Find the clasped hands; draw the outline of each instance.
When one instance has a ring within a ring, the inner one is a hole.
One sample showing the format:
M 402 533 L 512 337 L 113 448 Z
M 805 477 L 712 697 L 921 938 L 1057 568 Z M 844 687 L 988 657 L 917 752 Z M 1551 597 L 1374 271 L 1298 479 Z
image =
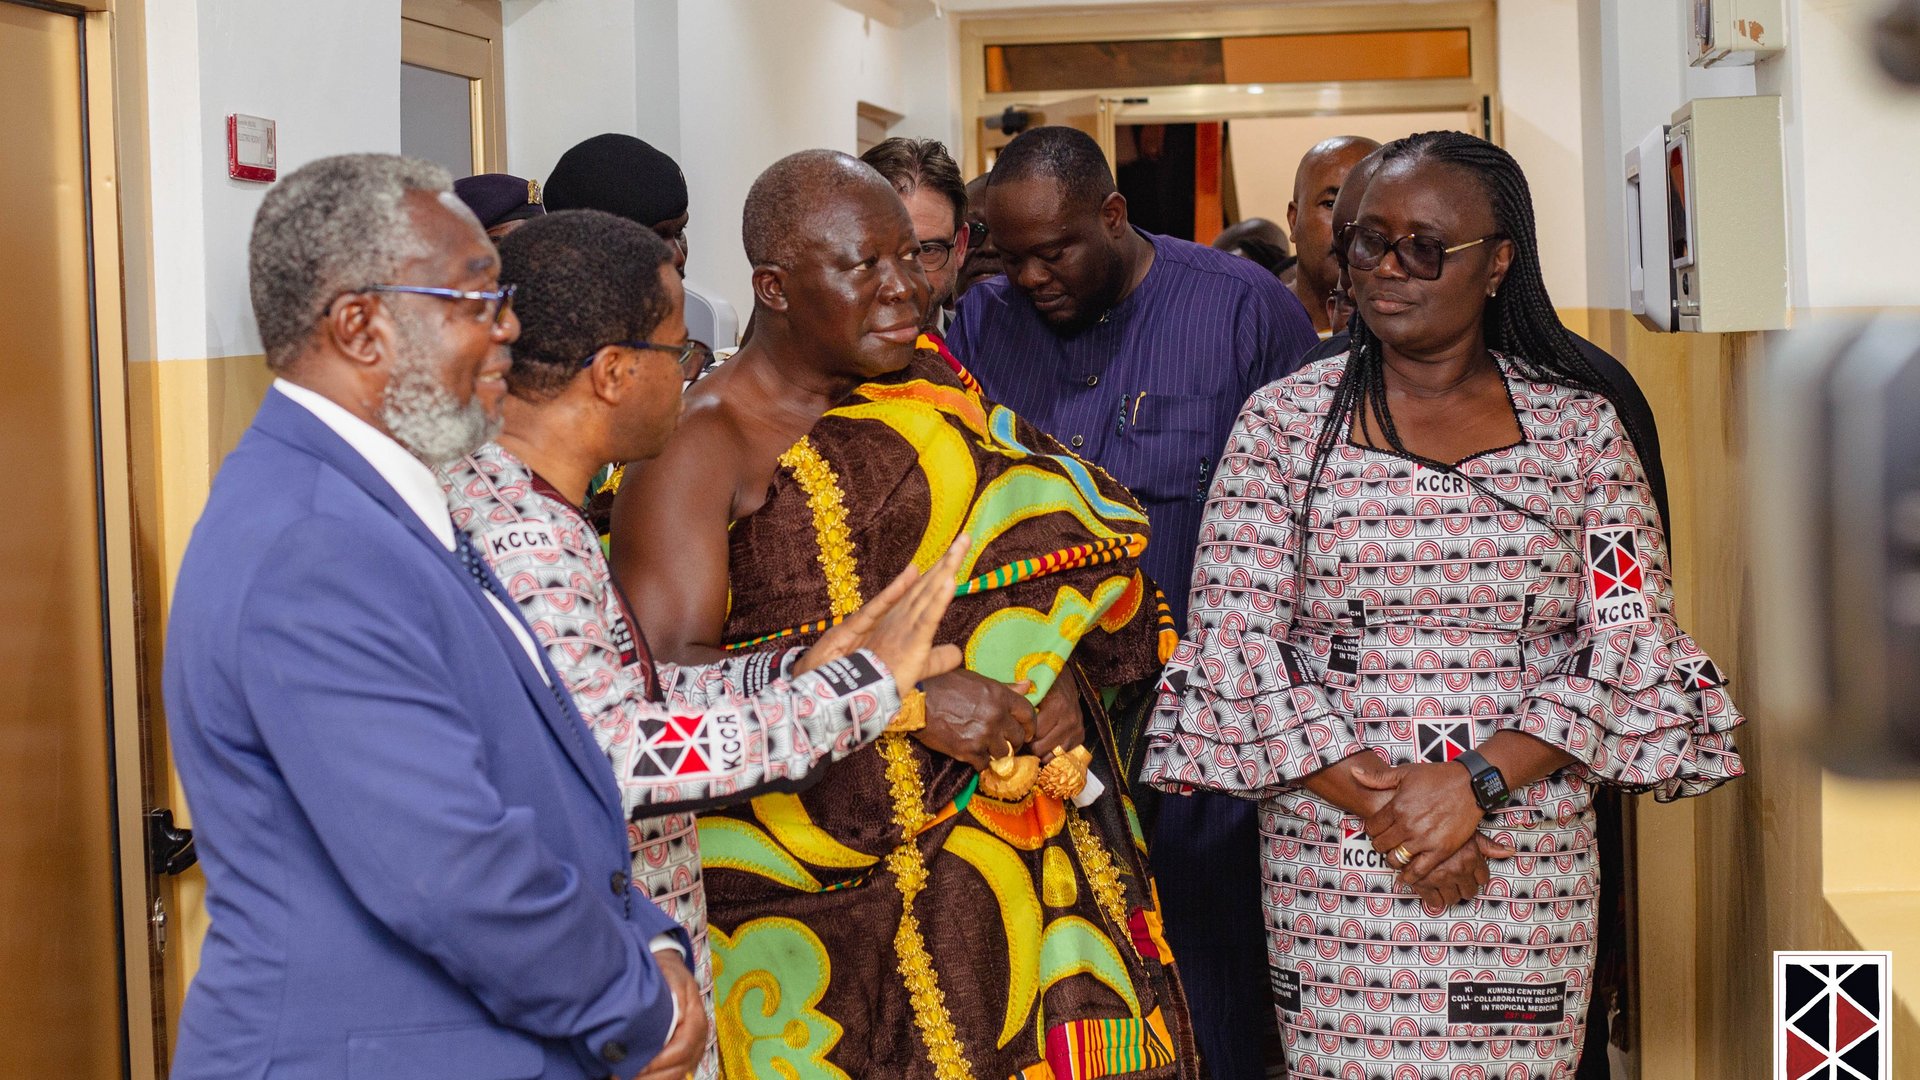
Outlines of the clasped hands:
M 978 770 L 987 770 L 994 759 L 1003 759 L 1021 750 L 1044 761 L 1057 750 L 1070 751 L 1084 743 L 1084 719 L 1071 680 L 1057 681 L 1036 707 L 1025 698 L 1033 686 L 1025 680 L 1009 685 L 967 670 L 956 670 L 926 681 L 928 725 L 915 735 L 931 749 L 964 762 Z
M 1375 849 L 1398 867 L 1398 879 L 1418 894 L 1427 905 L 1445 908 L 1473 897 L 1489 882 L 1488 859 L 1514 857 L 1516 850 L 1497 844 L 1478 831 L 1485 815 L 1473 795 L 1467 770 L 1457 763 L 1417 763 L 1390 767 L 1369 752 L 1365 760 L 1350 765 L 1352 778 L 1368 795 L 1372 807 L 1359 815 Z

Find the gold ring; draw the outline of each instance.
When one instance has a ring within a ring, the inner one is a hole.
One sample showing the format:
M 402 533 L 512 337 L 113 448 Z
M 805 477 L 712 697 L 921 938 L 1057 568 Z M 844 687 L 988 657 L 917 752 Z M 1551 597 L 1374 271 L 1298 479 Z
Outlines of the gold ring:
M 1403 843 L 1389 853 L 1389 858 L 1394 861 L 1397 867 L 1403 869 L 1410 864 L 1414 856 Z

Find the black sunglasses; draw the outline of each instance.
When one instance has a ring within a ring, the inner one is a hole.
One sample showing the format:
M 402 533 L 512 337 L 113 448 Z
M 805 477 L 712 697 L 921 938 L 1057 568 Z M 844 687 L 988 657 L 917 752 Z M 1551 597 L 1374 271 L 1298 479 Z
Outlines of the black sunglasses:
M 1434 237 L 1412 234 L 1393 239 L 1375 230 L 1351 223 L 1342 226 L 1336 237 L 1339 250 L 1345 251 L 1347 263 L 1353 269 L 1369 273 L 1377 268 L 1391 252 L 1409 277 L 1424 280 L 1436 280 L 1442 276 L 1446 256 L 1495 240 L 1504 239 L 1504 234 L 1496 233 L 1451 246 Z

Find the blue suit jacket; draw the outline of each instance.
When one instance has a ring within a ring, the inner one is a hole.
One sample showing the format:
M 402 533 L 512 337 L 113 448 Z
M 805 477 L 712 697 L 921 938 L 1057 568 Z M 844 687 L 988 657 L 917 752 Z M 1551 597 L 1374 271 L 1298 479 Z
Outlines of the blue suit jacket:
M 306 409 L 275 391 L 220 471 L 184 558 L 169 625 L 164 694 L 175 761 L 186 787 L 206 878 L 211 927 L 181 1021 L 173 1080 L 255 1077 L 369 1080 L 491 1080 L 632 1075 L 659 1051 L 672 1020 L 672 997 L 646 945 L 677 926 L 628 886 L 628 843 L 610 768 L 566 695 L 555 695 L 472 578 L 364 458 Z

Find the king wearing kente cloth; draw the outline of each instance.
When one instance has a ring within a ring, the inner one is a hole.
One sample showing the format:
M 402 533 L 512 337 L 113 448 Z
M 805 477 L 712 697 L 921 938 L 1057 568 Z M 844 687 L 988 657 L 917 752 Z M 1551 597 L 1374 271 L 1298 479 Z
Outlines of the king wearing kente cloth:
M 965 385 L 937 356 L 923 352 L 901 376 L 865 384 L 786 453 L 766 505 L 732 529 L 733 602 L 726 637 L 740 649 L 803 640 L 858 605 L 909 562 L 927 566 L 962 531 L 973 538 L 966 572 L 939 639 L 961 643 L 970 669 L 1007 683 L 1030 681 L 1036 702 L 1060 679 L 1081 698 L 1095 799 L 1065 800 L 1036 784 L 1019 799 L 989 798 L 971 767 L 895 734 L 831 767 L 820 784 L 797 796 L 768 796 L 707 819 L 701 831 L 715 931 L 717 1025 L 728 1075 L 775 1076 L 783 1059 L 801 1076 L 1070 1077 L 1190 1075 L 1174 1059 L 1186 1036 L 1139 835 L 1095 687 L 1122 685 L 1159 669 L 1155 593 L 1136 565 L 1147 538 L 1145 515 L 1119 485 Z M 796 1018 L 809 1034 L 804 1053 L 790 1043 Z
M 749 346 L 690 394 L 682 444 L 629 480 L 614 508 L 615 566 L 632 580 L 649 634 L 674 649 L 674 620 L 646 614 L 651 594 L 671 609 L 695 591 L 683 582 L 709 566 L 701 499 L 733 499 L 722 540 L 728 593 L 713 642 L 734 653 L 806 643 L 910 566 L 927 567 L 962 534 L 973 541 L 937 640 L 960 646 L 972 676 L 1018 687 L 1041 712 L 1077 712 L 1079 729 L 1068 746 L 999 746 L 985 772 L 908 734 L 888 734 L 823 770 L 816 785 L 703 818 L 700 831 L 714 961 L 716 1029 L 725 1077 L 1091 1080 L 1096 1077 L 1197 1078 L 1200 1066 L 1100 690 L 1152 676 L 1161 665 L 1158 593 L 1137 567 L 1149 533 L 1145 513 L 1118 483 L 979 393 L 968 375 L 907 335 L 894 353 L 906 366 L 852 381 L 803 428 L 753 445 L 764 417 L 781 415 L 786 399 L 760 388 L 794 371 L 788 358 L 829 363 L 796 349 L 813 327 L 762 300 Z M 781 254 L 788 295 L 863 263 L 862 250 L 913 251 L 911 228 L 890 189 L 849 180 L 847 200 L 882 199 L 816 272 L 801 254 Z M 899 273 L 882 255 L 874 324 L 890 335 L 892 308 L 924 309 L 925 279 Z M 741 444 L 740 456 L 768 456 L 764 474 L 720 458 Z M 642 514 L 685 505 L 681 520 L 650 524 Z M 790 223 L 789 233 L 836 217 L 824 210 Z M 838 156 L 800 163 L 833 173 Z M 701 491 L 741 476 L 732 494 Z M 942 710 L 930 683 L 926 709 Z

